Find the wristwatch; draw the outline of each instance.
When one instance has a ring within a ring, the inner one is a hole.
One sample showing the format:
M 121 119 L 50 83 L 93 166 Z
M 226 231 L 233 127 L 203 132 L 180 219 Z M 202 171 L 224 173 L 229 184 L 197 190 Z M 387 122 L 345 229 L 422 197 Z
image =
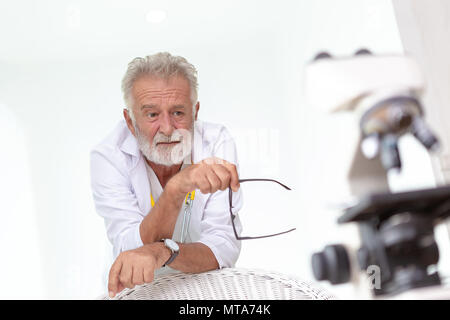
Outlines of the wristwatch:
M 177 243 L 171 239 L 162 239 L 159 241 L 163 242 L 166 247 L 171 251 L 171 255 L 169 259 L 167 260 L 163 266 L 164 268 L 167 264 L 168 265 L 176 258 L 179 253 L 179 247 Z

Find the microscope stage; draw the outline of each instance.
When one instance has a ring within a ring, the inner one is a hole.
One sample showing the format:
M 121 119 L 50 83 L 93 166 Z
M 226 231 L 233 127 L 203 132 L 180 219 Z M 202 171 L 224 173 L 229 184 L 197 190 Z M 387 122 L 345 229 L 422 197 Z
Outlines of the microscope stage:
M 358 204 L 346 209 L 344 215 L 338 218 L 338 223 L 359 222 L 376 219 L 383 220 L 395 214 L 405 212 L 414 212 L 429 215 L 432 219 L 445 217 L 450 214 L 450 186 L 443 186 L 441 187 L 396 193 L 370 194 L 361 198 Z

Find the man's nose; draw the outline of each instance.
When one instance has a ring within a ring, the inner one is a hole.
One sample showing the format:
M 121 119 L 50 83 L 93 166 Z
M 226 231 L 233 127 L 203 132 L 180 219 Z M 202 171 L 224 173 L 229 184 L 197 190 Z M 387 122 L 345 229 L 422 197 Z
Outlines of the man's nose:
M 167 136 L 171 136 L 174 130 L 174 127 L 172 123 L 172 120 L 168 113 L 162 113 L 161 117 L 160 118 L 160 126 L 159 131 L 165 135 Z

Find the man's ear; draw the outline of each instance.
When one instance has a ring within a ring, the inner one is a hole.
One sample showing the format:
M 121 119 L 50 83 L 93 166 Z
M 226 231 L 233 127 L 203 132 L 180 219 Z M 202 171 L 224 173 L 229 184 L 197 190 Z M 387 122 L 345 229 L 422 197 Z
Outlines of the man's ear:
M 200 102 L 197 102 L 196 106 L 195 104 L 195 121 L 196 121 L 198 117 L 198 113 L 200 106 Z
M 134 136 L 136 136 L 135 132 L 135 128 L 134 128 L 132 120 L 129 114 L 130 111 L 126 108 L 124 108 L 123 111 L 123 115 L 126 121 L 127 125 L 127 126 L 133 135 Z

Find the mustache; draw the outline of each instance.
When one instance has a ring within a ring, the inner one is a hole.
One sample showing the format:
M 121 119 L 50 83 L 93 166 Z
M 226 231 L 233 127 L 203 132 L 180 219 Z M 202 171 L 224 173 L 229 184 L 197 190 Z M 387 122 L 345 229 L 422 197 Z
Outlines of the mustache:
M 161 133 L 157 133 L 154 137 L 153 140 L 153 145 L 155 145 L 159 143 L 167 143 L 178 142 L 182 142 L 184 138 L 182 134 L 176 131 L 174 131 L 171 136 L 167 136 Z

